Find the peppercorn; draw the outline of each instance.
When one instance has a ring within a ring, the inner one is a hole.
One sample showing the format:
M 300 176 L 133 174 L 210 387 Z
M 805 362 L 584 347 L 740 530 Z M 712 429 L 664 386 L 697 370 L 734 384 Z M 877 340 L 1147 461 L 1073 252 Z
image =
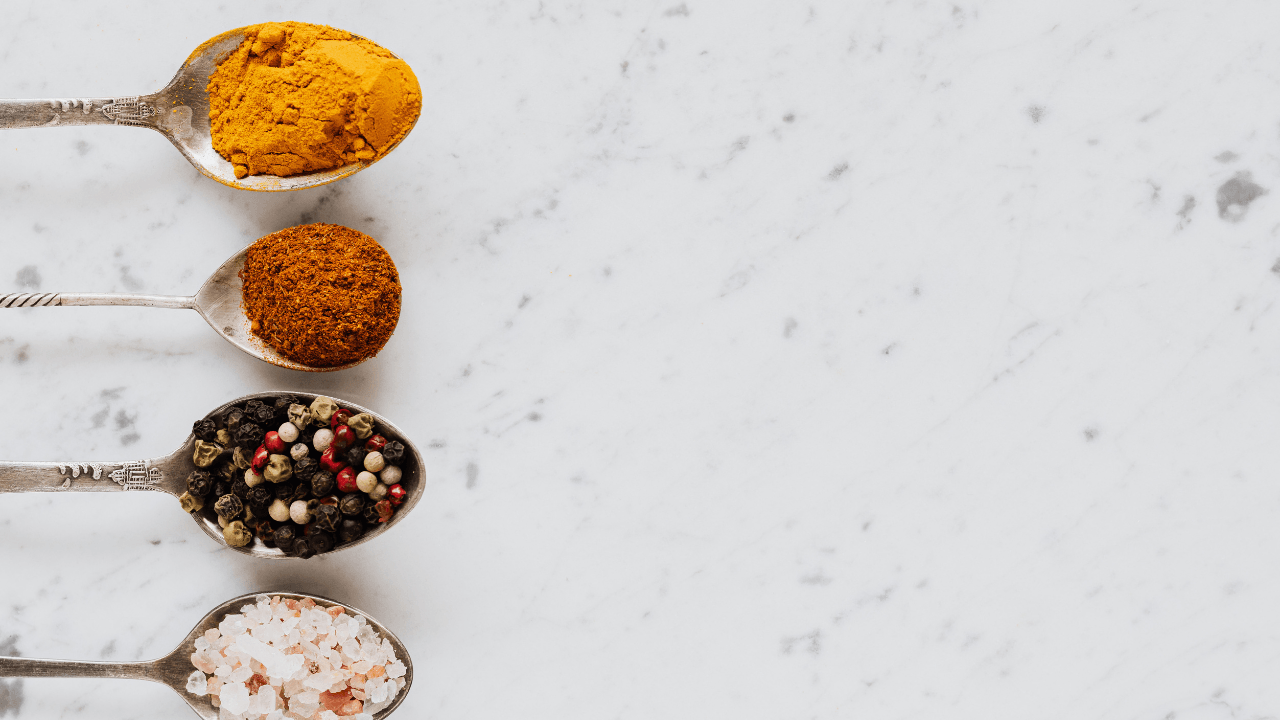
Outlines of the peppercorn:
M 211 466 L 221 453 L 223 448 L 215 443 L 208 443 L 202 440 L 197 439 L 194 446 L 193 463 L 198 467 L 202 468 Z
M 316 430 L 313 436 L 311 444 L 318 452 L 324 452 L 330 448 L 334 438 L 333 432 L 327 428 L 321 428 Z
M 218 429 L 215 423 L 210 419 L 206 418 L 193 423 L 193 436 L 210 443 L 216 442 L 216 438 Z
M 381 482 L 379 482 L 368 494 L 371 500 L 376 501 L 380 501 L 387 497 L 388 491 L 388 486 Z
M 387 443 L 387 439 L 383 436 L 379 434 L 374 434 L 364 444 L 365 449 L 370 452 L 380 452 Z
M 348 426 L 356 433 L 357 437 L 363 440 L 368 438 L 372 435 L 374 423 L 373 416 L 368 413 L 362 413 L 351 416 L 347 421 Z
M 187 488 L 188 492 L 197 497 L 204 497 L 208 495 L 213 485 L 213 478 L 209 472 L 196 470 L 190 473 L 187 479 Z
M 346 425 L 338 425 L 333 431 L 333 439 L 330 446 L 341 452 L 352 446 L 356 442 L 357 438 L 354 430 Z
M 297 426 L 290 422 L 284 422 L 277 428 L 277 434 L 282 441 L 287 444 L 292 444 L 298 439 L 300 432 Z
M 309 456 L 309 448 L 304 444 L 299 442 L 294 444 L 290 448 L 289 453 L 291 457 L 295 462 L 295 473 L 296 471 L 296 463 Z
M 253 454 L 250 465 L 254 469 L 260 472 L 266 465 L 270 458 L 270 453 L 261 445 Z
M 316 554 L 311 544 L 306 538 L 300 536 L 295 539 L 292 549 L 292 554 L 296 557 L 305 559 L 313 556 Z
M 243 412 L 252 419 L 258 409 L 265 404 L 259 399 L 251 399 L 246 402 Z
M 246 498 L 250 489 L 242 476 L 234 478 L 231 482 L 231 493 L 242 499 Z
M 291 406 L 297 403 L 297 397 L 292 395 L 284 395 L 276 398 L 272 404 L 275 413 L 277 417 L 282 418 L 286 417 L 288 411 Z
M 353 542 L 358 539 L 363 535 L 364 529 L 363 523 L 358 520 L 351 518 L 344 518 L 341 524 L 338 532 L 340 542 L 347 543 Z
M 247 545 L 252 541 L 253 537 L 252 533 L 246 528 L 243 522 L 237 520 L 229 523 L 223 531 L 224 538 L 229 546 L 240 547 Z
M 309 457 L 305 457 L 294 463 L 294 476 L 305 481 L 309 481 L 319 468 L 319 463 L 314 459 Z
M 275 543 L 278 548 L 287 553 L 291 551 L 296 537 L 296 532 L 294 526 L 290 524 L 284 524 L 274 530 L 273 537 Z
M 242 477 L 248 487 L 252 489 L 260 485 L 265 482 L 264 476 L 250 468 L 245 470 L 241 477 Z
M 272 501 L 267 510 L 267 514 L 274 520 L 281 522 L 290 520 L 289 503 L 282 499 L 277 498 Z
M 294 523 L 301 525 L 309 524 L 314 516 L 315 508 L 319 506 L 318 500 L 297 500 L 290 505 L 290 517 Z
M 265 519 L 254 523 L 253 527 L 255 536 L 261 540 L 268 547 L 274 547 L 274 527 L 270 521 Z
M 180 505 L 184 511 L 189 513 L 199 511 L 203 508 L 204 502 L 203 496 L 193 495 L 188 491 L 179 496 Z
M 312 423 L 313 419 L 308 408 L 300 404 L 295 403 L 289 406 L 287 413 L 287 417 L 290 422 L 301 430 L 304 430 Z
M 225 428 L 217 430 L 215 438 L 217 443 L 225 447 L 231 445 L 231 435 Z
M 238 517 L 243 511 L 243 502 L 239 496 L 229 493 L 220 497 L 214 504 L 214 509 L 218 516 L 228 520 Z
M 405 451 L 404 445 L 397 441 L 389 441 L 381 451 L 384 459 L 388 464 L 397 464 L 403 459 Z
M 338 426 L 346 424 L 348 420 L 352 415 L 351 411 L 346 409 L 337 409 L 331 416 L 328 424 L 331 429 L 336 431 Z
M 399 484 L 388 487 L 388 497 L 394 506 L 398 506 L 403 503 L 407 496 L 407 491 Z
M 273 406 L 261 405 L 251 415 L 257 423 L 264 426 L 270 426 L 275 419 L 276 413 Z
M 352 516 L 359 516 L 363 510 L 365 505 L 364 496 L 359 493 L 351 493 L 343 496 L 338 503 L 338 508 L 343 515 Z
M 365 506 L 361 514 L 361 517 L 366 524 L 373 525 L 380 522 L 380 514 L 374 503 L 370 503 Z
M 366 470 L 376 473 L 385 468 L 385 460 L 380 452 L 374 451 L 367 454 L 363 459 L 363 465 Z
M 267 449 L 269 453 L 276 454 L 282 454 L 285 449 L 285 442 L 277 431 L 269 431 L 265 433 L 262 445 Z
M 374 474 L 367 471 L 362 471 L 356 477 L 356 482 L 357 488 L 360 492 L 367 493 L 371 492 L 379 483 L 378 477 Z
M 223 479 L 219 479 L 214 482 L 212 493 L 213 497 L 220 497 L 230 493 L 230 484 L 228 480 Z
M 332 446 L 322 453 L 320 460 L 320 466 L 326 470 L 336 473 L 340 471 L 347 465 L 337 454 Z
M 248 496 L 246 499 L 248 505 L 255 510 L 255 514 L 260 515 L 266 514 L 267 507 L 273 499 L 273 492 L 265 486 L 260 485 L 250 489 Z
M 390 486 L 400 482 L 402 475 L 401 469 L 398 466 L 390 465 L 383 469 L 379 475 L 382 482 Z
M 374 504 L 373 506 L 377 513 L 379 518 L 378 522 L 386 522 L 393 516 L 394 510 L 390 501 L 383 499 Z
M 224 423 L 226 428 L 229 433 L 235 433 L 239 428 L 244 419 L 244 413 L 238 409 L 233 407 L 227 411 L 224 417 Z
M 309 534 L 308 541 L 314 553 L 319 554 L 332 550 L 335 545 L 334 535 L 330 532 L 324 531 L 316 531 Z
M 245 421 L 235 433 L 236 444 L 246 449 L 254 448 L 263 443 L 264 433 L 261 427 L 255 423 Z
M 287 499 L 290 503 L 300 499 L 304 500 L 312 496 L 312 490 L 310 484 L 305 482 L 298 482 L 293 485 L 294 493 Z
M 272 454 L 266 467 L 263 473 L 264 477 L 269 481 L 273 483 L 277 483 L 282 482 L 291 478 L 293 474 L 293 468 L 290 460 L 286 455 Z
M 324 470 L 318 470 L 313 473 L 310 483 L 310 489 L 313 494 L 318 497 L 322 497 L 332 493 L 336 483 L 334 474 Z
M 341 516 L 339 509 L 334 505 L 320 503 L 315 509 L 313 519 L 314 524 L 320 529 L 325 531 L 332 532 L 336 531 L 340 522 Z
M 343 455 L 343 459 L 354 468 L 359 468 L 363 467 L 365 457 L 367 453 L 360 445 L 354 445 L 347 449 Z
M 327 425 L 332 415 L 338 408 L 337 403 L 331 398 L 323 396 L 318 396 L 312 402 L 310 408 L 312 417 L 317 421 Z
M 252 453 L 248 453 L 244 448 L 237 446 L 233 449 L 231 460 L 233 465 L 237 468 L 242 470 L 250 468 L 252 464 Z
M 344 493 L 349 493 L 357 491 L 356 474 L 353 468 L 345 467 L 337 474 L 336 483 L 339 490 Z

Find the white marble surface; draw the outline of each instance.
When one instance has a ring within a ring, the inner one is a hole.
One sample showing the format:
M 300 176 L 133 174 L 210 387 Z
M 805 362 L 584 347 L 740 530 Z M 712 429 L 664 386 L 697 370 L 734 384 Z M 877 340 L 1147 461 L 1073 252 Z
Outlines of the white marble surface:
M 391 416 L 424 448 L 431 481 L 415 515 L 376 543 L 306 563 L 262 563 L 219 550 L 163 495 L 0 496 L 0 650 L 42 657 L 140 659 L 164 654 L 210 606 L 244 591 L 277 588 L 324 593 L 373 613 L 410 646 L 418 672 L 404 718 L 1089 718 L 1126 720 L 1260 718 L 1280 714 L 1280 491 L 1275 464 L 1280 417 L 1280 101 L 1276 3 L 948 2 L 544 2 L 99 4 L 23 0 L 0 4 L 0 98 L 130 94 L 159 89 L 195 44 L 230 27 L 279 18 L 328 23 L 374 38 L 409 60 L 428 100 L 418 128 L 388 160 L 341 184 L 282 196 L 235 192 L 199 176 L 158 134 L 119 127 L 0 132 L 0 290 L 193 292 L 207 273 L 253 238 L 305 220 L 343 223 L 378 237 L 397 260 L 406 290 L 401 326 L 381 357 L 344 374 L 312 376 L 273 369 L 221 342 L 193 312 L 55 307 L 0 313 L 1 458 L 17 460 L 139 459 L 171 452 L 203 411 L 244 393 L 277 388 L 333 392 Z M 31 680 L 0 684 L 0 717 L 185 718 L 180 699 L 149 683 Z

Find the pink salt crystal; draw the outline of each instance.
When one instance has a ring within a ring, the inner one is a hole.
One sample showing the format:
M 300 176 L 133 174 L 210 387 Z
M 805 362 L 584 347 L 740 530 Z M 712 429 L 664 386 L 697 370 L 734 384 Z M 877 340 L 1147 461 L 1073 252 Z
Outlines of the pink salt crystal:
M 358 699 L 352 699 L 339 710 L 334 712 L 340 716 L 350 716 L 359 713 L 363 710 L 363 703 Z
M 310 609 L 315 607 L 316 603 L 310 598 L 304 598 L 298 602 L 298 605 L 306 609 Z
M 327 691 L 320 693 L 319 698 L 321 705 L 326 709 L 339 714 L 340 709 L 346 705 L 351 699 L 350 691 L 339 693 L 331 693 Z
M 295 610 L 298 603 L 298 601 L 291 599 L 287 599 L 284 601 L 286 606 L 289 610 Z
M 354 698 L 362 701 L 367 699 L 367 695 L 361 690 L 352 689 L 351 693 Z
M 371 678 L 375 678 L 383 675 L 385 671 L 383 666 L 379 665 L 374 665 L 367 674 L 367 677 Z
M 205 639 L 211 643 L 211 644 L 220 637 L 220 631 L 216 628 L 211 628 L 204 633 Z
M 191 659 L 192 664 L 199 670 L 207 674 L 212 674 L 217 667 L 205 657 L 203 653 L 197 652 L 192 654 Z
M 340 616 L 344 614 L 344 609 L 340 606 L 332 606 L 327 609 L 328 614 L 334 619 L 336 619 Z
M 367 679 L 365 675 L 361 674 L 355 674 L 350 680 L 349 685 L 354 688 L 363 688 Z

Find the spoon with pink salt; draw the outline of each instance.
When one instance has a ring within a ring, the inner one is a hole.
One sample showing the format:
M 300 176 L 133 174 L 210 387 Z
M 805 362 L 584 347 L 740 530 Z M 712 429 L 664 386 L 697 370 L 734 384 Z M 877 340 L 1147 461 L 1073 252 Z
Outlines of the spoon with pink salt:
M 215 720 L 220 716 L 220 709 L 213 705 L 212 695 L 192 692 L 193 658 L 199 648 L 197 640 L 208 637 L 210 630 L 215 630 L 227 615 L 237 613 L 254 604 L 263 595 L 301 602 L 311 601 L 322 608 L 339 607 L 349 615 L 362 617 L 378 636 L 390 642 L 397 658 L 404 666 L 404 685 L 388 703 L 371 716 L 376 720 L 389 716 L 401 703 L 412 685 L 413 665 L 407 649 L 394 634 L 369 615 L 353 607 L 318 596 L 301 593 L 273 592 L 242 595 L 223 603 L 208 613 L 173 651 L 156 660 L 127 662 L 99 661 L 72 661 L 9 657 L 0 657 L 0 677 L 51 678 L 117 678 L 147 680 L 167 685 L 175 690 L 202 719 Z

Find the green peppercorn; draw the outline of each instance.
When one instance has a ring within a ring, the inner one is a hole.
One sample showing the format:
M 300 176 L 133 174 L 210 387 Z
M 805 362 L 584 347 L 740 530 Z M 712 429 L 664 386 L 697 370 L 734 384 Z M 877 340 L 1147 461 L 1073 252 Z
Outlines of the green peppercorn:
M 293 477 L 293 467 L 290 459 L 287 455 L 273 454 L 269 456 L 268 463 L 262 473 L 266 480 L 274 484 L 286 481 Z
M 287 419 L 301 430 L 305 430 L 312 422 L 313 419 L 309 410 L 306 406 L 296 403 L 289 406 L 287 413 Z
M 347 420 L 347 424 L 355 431 L 358 438 L 362 440 L 367 439 L 373 434 L 374 420 L 372 415 L 368 413 L 361 413 L 352 416 Z
M 319 529 L 330 532 L 336 531 L 340 523 L 341 515 L 336 505 L 321 504 L 317 506 L 313 515 L 313 522 Z
M 404 445 L 397 441 L 389 441 L 381 452 L 386 463 L 389 464 L 399 464 L 404 457 L 405 449 Z
M 189 491 L 183 493 L 179 498 L 180 504 L 183 510 L 188 513 L 195 512 L 202 510 L 204 503 L 204 498 L 198 495 L 192 495 Z
M 208 443 L 202 440 L 196 439 L 193 457 L 193 461 L 196 467 L 204 468 L 211 466 L 222 452 L 222 447 L 214 443 Z
M 219 429 L 215 436 L 217 442 L 225 447 L 231 444 L 231 434 L 225 429 Z
M 352 493 L 343 496 L 340 500 L 338 506 L 341 513 L 348 516 L 360 516 L 365 506 L 364 496 L 360 493 Z
M 356 519 L 350 518 L 344 518 L 338 531 L 339 539 L 342 543 L 349 543 L 358 539 L 363 535 L 364 529 L 363 523 Z
M 310 488 L 313 495 L 320 497 L 326 496 L 333 492 L 336 482 L 333 474 L 325 470 L 318 470 L 313 473 L 310 484 Z
M 251 457 L 252 453 L 239 446 L 235 446 L 232 452 L 232 463 L 237 469 L 242 470 L 248 469 L 251 465 Z
M 214 504 L 214 509 L 218 516 L 227 520 L 231 520 L 240 516 L 244 508 L 243 502 L 239 496 L 229 493 L 220 497 Z
M 213 477 L 209 472 L 197 470 L 190 473 L 187 479 L 187 491 L 197 497 L 204 497 L 208 495 L 213 486 Z
M 314 420 L 323 425 L 327 425 L 332 415 L 339 407 L 333 399 L 323 396 L 318 396 L 313 401 L 310 407 L 311 414 Z
M 195 421 L 192 432 L 195 437 L 209 443 L 216 442 L 217 427 L 213 420 L 207 418 Z
M 229 523 L 227 527 L 222 531 L 227 544 L 233 547 L 242 547 L 249 544 L 253 540 L 253 535 L 245 526 L 243 522 L 237 520 Z

